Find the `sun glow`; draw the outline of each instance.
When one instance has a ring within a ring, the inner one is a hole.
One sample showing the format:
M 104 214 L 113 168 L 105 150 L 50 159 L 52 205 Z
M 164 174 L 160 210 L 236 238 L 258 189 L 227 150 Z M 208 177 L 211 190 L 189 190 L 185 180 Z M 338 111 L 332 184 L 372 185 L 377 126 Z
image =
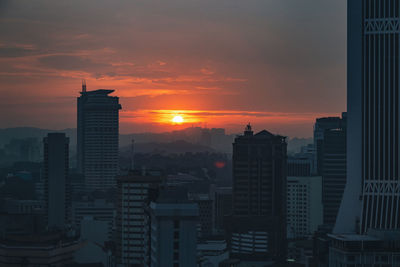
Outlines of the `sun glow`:
M 182 121 L 184 121 L 182 116 L 178 115 L 179 116 L 174 116 L 172 120 L 173 124 L 174 123 L 180 124 L 184 122 Z

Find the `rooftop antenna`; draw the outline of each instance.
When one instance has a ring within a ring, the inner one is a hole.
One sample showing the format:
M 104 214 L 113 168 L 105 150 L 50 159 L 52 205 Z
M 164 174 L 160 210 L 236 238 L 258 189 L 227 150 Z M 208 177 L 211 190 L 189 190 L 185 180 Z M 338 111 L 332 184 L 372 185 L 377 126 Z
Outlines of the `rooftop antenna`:
M 134 139 L 132 139 L 131 142 L 131 169 L 133 172 L 134 168 Z
M 82 92 L 85 93 L 86 93 L 86 80 L 84 79 L 82 79 Z

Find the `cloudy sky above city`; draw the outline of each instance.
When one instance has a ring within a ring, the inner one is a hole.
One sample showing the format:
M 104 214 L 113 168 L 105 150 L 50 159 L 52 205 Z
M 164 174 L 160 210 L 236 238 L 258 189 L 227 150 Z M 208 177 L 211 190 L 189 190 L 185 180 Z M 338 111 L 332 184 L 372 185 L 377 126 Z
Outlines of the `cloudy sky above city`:
M 58 1 L 49 0 L 27 1 L 0 1 L 0 88 L 1 92 L 0 127 L 31 126 L 52 129 L 76 128 L 76 99 L 79 95 L 82 79 L 86 80 L 88 90 L 103 88 L 115 89 L 123 108 L 120 114 L 121 132 L 167 131 L 189 126 L 224 127 L 230 132 L 239 132 L 250 120 L 257 130 L 263 128 L 281 134 L 304 137 L 311 136 L 313 122 L 317 116 L 338 116 L 346 107 L 346 1 L 295 0 L 164 0 L 132 1 L 80 0 Z M 183 116 L 184 123 L 177 125 L 170 122 L 175 115 Z

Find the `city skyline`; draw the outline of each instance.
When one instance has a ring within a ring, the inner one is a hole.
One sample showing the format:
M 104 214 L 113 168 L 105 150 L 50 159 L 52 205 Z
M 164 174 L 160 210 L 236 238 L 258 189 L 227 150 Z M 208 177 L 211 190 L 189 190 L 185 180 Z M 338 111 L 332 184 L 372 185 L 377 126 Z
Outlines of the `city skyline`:
M 4 33 L 0 48 L 0 80 L 4 102 L 0 127 L 31 126 L 50 129 L 75 128 L 74 97 L 80 89 L 82 78 L 87 80 L 88 90 L 105 89 L 114 89 L 124 108 L 121 112 L 121 133 L 153 131 L 169 131 L 192 125 L 206 127 L 224 127 L 229 132 L 240 132 L 247 121 L 283 135 L 303 137 L 311 137 L 314 117 L 337 116 L 345 109 L 345 0 L 326 4 L 308 0 L 299 4 L 286 1 L 268 2 L 251 1 L 246 3 L 230 2 L 182 2 L 175 0 L 167 3 L 130 3 L 120 2 L 111 5 L 100 0 L 94 5 L 75 2 L 68 3 L 40 2 L 44 8 L 37 8 L 33 5 L 4 1 L 0 7 L 0 26 Z M 184 123 L 180 125 L 171 123 L 176 112 L 183 117 Z M 327 16 L 315 11 L 328 9 L 333 13 Z M 307 28 L 306 34 L 296 30 L 293 27 Z M 13 116 L 3 115 L 11 110 Z

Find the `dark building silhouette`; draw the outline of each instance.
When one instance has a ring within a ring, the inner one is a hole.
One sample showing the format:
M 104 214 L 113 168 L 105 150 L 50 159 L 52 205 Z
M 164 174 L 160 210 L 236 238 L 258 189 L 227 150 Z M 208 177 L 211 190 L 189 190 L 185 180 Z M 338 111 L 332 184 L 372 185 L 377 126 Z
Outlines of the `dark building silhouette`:
M 0 266 L 52 266 L 56 267 L 69 266 L 80 266 L 74 262 L 74 255 L 82 246 L 82 242 L 81 242 L 75 238 L 65 237 L 62 233 L 56 232 L 54 233 L 46 233 L 26 235 L 19 235 L 3 237 L 0 238 Z
M 348 180 L 336 227 L 335 232 L 342 233 L 356 232 L 365 233 L 371 228 L 378 229 L 400 229 L 400 184 L 399 161 L 400 156 L 399 141 L 399 131 L 400 123 L 399 110 L 400 64 L 399 55 L 400 51 L 399 30 L 400 8 L 399 1 L 389 0 L 378 0 L 374 1 L 360 0 L 348 1 L 348 97 L 348 135 L 347 150 Z
M 347 113 L 343 112 L 341 117 L 335 117 L 317 118 L 314 128 L 314 140 L 316 165 L 316 173 L 322 177 L 322 189 L 323 213 L 323 223 L 331 230 L 334 226 L 342 198 L 344 189 L 346 182 L 346 137 Z
M 306 158 L 298 157 L 289 157 L 287 161 L 287 176 L 300 176 L 302 177 L 311 176 L 311 167 L 312 165 L 310 159 Z
M 69 140 L 64 133 L 50 133 L 43 139 L 44 147 L 44 170 L 43 174 L 44 178 L 45 203 L 45 207 L 47 219 L 47 224 L 50 229 L 55 228 L 60 229 L 64 229 L 66 223 L 69 217 L 70 196 L 68 180 L 69 162 Z
M 215 193 L 214 200 L 215 198 L 214 205 L 214 226 L 217 231 L 223 231 L 224 229 L 224 222 L 225 218 L 231 214 L 232 214 L 232 188 L 230 187 L 218 187 L 220 188 L 216 188 Z
M 315 170 L 312 172 L 317 175 L 322 175 L 323 171 L 323 151 L 324 135 L 326 130 L 333 129 L 341 129 L 345 128 L 346 120 L 346 112 L 342 113 L 342 118 L 338 117 L 331 117 L 317 118 L 314 127 L 314 134 L 315 160 Z
M 116 185 L 115 178 L 118 173 L 119 123 L 119 111 L 121 108 L 118 97 L 112 97 L 108 95 L 115 91 L 103 89 L 92 91 L 86 91 L 86 85 L 83 85 L 81 95 L 77 100 L 77 135 L 78 171 L 84 175 L 85 182 L 86 186 L 89 191 L 100 190 L 106 190 L 111 187 Z
M 265 130 L 254 135 L 250 125 L 248 125 L 243 135 L 236 137 L 233 146 L 233 214 L 227 226 L 230 233 L 230 241 L 231 257 L 249 260 L 271 260 L 275 261 L 284 260 L 286 252 L 286 154 L 287 145 L 285 137 L 274 135 Z
M 346 128 L 339 128 L 337 129 L 333 129 L 325 130 L 323 146 L 323 154 L 322 191 L 323 213 L 323 223 L 332 229 L 334 226 L 340 206 L 346 182 Z

